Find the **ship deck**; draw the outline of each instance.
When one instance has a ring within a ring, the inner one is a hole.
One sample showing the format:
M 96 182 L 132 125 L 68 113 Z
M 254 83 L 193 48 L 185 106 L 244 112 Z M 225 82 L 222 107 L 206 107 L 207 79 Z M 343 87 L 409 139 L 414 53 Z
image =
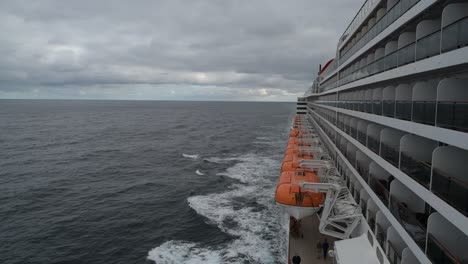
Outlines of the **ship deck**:
M 319 232 L 319 220 L 317 216 L 313 215 L 305 218 L 301 220 L 299 231 L 299 236 L 293 236 L 290 232 L 289 237 L 289 263 L 292 264 L 291 258 L 296 255 L 301 256 L 301 264 L 324 264 L 333 263 L 333 260 L 329 257 L 325 260 L 323 257 L 322 249 L 317 247 L 318 241 L 323 242 L 326 237 L 331 249 L 333 249 L 333 243 L 336 239 L 332 237 L 324 235 Z

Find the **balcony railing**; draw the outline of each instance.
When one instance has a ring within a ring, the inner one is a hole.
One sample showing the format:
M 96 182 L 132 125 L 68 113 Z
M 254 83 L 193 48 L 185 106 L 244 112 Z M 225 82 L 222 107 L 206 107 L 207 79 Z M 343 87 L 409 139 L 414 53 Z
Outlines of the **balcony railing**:
M 366 44 L 379 34 L 391 24 L 404 14 L 408 10 L 420 0 L 401 0 L 387 11 L 387 13 L 380 19 L 358 40 L 353 44 L 347 44 L 344 49 L 340 53 L 340 65 L 353 55 Z
M 463 47 L 468 45 L 468 17 L 465 17 L 449 25 L 442 29 L 442 52 L 446 52 L 455 49 Z
M 412 120 L 415 122 L 431 125 L 435 125 L 435 118 L 436 102 L 434 101 L 413 101 L 413 109 Z
M 384 183 L 381 182 L 372 176 L 370 178 L 370 186 L 371 188 L 385 205 L 388 206 L 389 198 L 389 192 L 387 188 Z
M 413 159 L 412 157 L 402 152 L 401 155 L 400 169 L 404 172 L 409 176 L 423 185 L 427 187 L 429 187 L 430 180 L 431 174 L 431 165 L 427 163 Z
M 457 209 L 466 216 L 468 216 L 468 183 L 460 179 L 453 177 L 448 176 L 447 174 L 438 169 L 434 168 L 433 171 L 432 178 L 431 191 Z
M 398 50 L 398 66 L 406 65 L 415 61 L 415 43 L 412 43 Z
M 384 100 L 383 103 L 383 114 L 384 116 L 393 117 L 395 116 L 395 101 L 391 100 Z
M 418 40 L 417 39 L 416 50 L 416 60 L 420 60 L 434 56 L 440 54 L 440 41 L 441 31 L 439 30 L 437 31 L 432 33 Z
M 383 143 L 381 143 L 381 147 L 380 156 L 398 168 L 399 156 L 398 150 L 390 146 Z
M 384 230 L 377 222 L 376 227 L 377 227 L 376 232 L 376 238 L 378 242 L 382 248 L 385 248 L 385 243 L 387 239 L 386 230 Z
M 377 115 L 381 115 L 382 113 L 382 101 L 378 100 L 374 100 L 373 106 L 372 110 L 373 109 L 372 113 Z
M 462 262 L 455 257 L 446 247 L 431 234 L 429 232 L 427 240 L 427 255 L 429 258 L 433 263 L 442 264 L 461 264 Z
M 375 213 L 371 212 L 373 211 L 368 211 L 368 224 L 372 231 L 373 232 L 375 232 Z
M 379 154 L 379 140 L 375 139 L 372 137 L 368 136 L 368 138 L 367 147 L 374 152 L 378 154 Z
M 390 262 L 390 263 L 395 264 L 400 264 L 401 262 L 401 256 L 395 248 L 390 241 L 387 241 L 388 249 L 387 255 Z
M 390 211 L 395 217 L 402 225 L 408 233 L 423 250 L 425 246 L 426 236 L 426 231 L 427 215 L 420 213 L 413 212 L 404 202 L 400 202 L 394 195 L 390 195 Z
M 412 101 L 396 101 L 395 106 L 395 117 L 399 119 L 407 120 L 411 120 L 412 106 Z
M 362 131 L 358 131 L 358 141 L 365 146 L 366 144 L 366 133 Z
M 398 51 L 395 51 L 385 56 L 384 63 L 384 70 L 386 71 L 394 68 L 397 67 L 398 63 Z
M 465 132 L 468 132 L 468 102 L 450 102 L 445 101 L 437 103 L 437 126 Z

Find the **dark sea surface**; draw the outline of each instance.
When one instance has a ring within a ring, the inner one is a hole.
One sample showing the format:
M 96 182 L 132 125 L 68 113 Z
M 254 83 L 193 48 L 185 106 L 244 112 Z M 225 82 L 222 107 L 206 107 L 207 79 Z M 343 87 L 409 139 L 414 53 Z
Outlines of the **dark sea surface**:
M 0 263 L 231 263 L 278 263 L 286 261 L 286 216 L 274 204 L 273 198 L 289 124 L 296 105 L 290 103 L 186 102 L 101 101 L 33 100 L 0 100 Z

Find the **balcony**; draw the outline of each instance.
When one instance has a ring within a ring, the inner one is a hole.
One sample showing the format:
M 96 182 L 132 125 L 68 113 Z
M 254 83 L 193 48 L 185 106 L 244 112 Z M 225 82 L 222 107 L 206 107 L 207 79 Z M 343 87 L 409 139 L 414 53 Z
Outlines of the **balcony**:
M 404 202 L 400 202 L 394 195 L 390 195 L 390 211 L 401 224 L 408 233 L 421 248 L 424 249 L 426 240 L 426 233 L 427 215 L 420 213 L 413 212 Z
M 340 53 L 340 65 L 353 55 L 366 44 L 379 34 L 390 25 L 400 17 L 408 10 L 420 0 L 401 0 L 388 10 L 387 13 L 370 28 L 368 30 L 362 37 L 353 44 L 348 44 L 344 47 Z
M 446 101 L 442 102 L 437 102 L 437 126 L 447 128 L 464 132 L 468 132 L 468 102 L 449 102 Z
M 452 254 L 450 252 L 446 247 L 431 234 L 429 232 L 427 240 L 427 255 L 429 258 L 433 263 L 442 264 L 460 264 L 463 263 L 459 260 Z
M 385 100 L 382 102 L 383 110 L 383 114 L 384 116 L 393 117 L 395 116 L 395 101 L 391 100 Z
M 440 40 L 441 32 L 437 31 L 422 38 L 417 41 L 416 56 L 416 60 L 420 60 L 428 58 L 439 54 L 440 52 Z
M 398 150 L 394 149 L 394 148 L 387 145 L 383 143 L 381 143 L 381 149 L 380 156 L 392 164 L 396 167 L 398 167 L 399 157 L 399 155 Z
M 399 119 L 406 120 L 411 120 L 412 106 L 412 101 L 396 101 L 395 106 L 395 117 Z
M 389 192 L 388 189 L 386 185 L 388 184 L 386 181 L 382 180 L 378 180 L 371 176 L 370 179 L 370 186 L 371 188 L 383 203 L 387 206 L 388 206 L 389 199 L 388 201 L 389 196 Z
M 431 125 L 435 125 L 435 118 L 436 102 L 434 101 L 413 101 L 413 121 L 416 122 Z
M 468 17 L 465 17 L 449 25 L 442 29 L 442 52 L 447 52 L 451 50 L 457 49 L 468 45 Z
M 468 183 L 456 178 L 449 176 L 438 169 L 434 168 L 432 176 L 432 186 L 431 191 L 445 201 L 450 204 L 459 211 L 466 216 L 468 216 Z
M 400 169 L 404 172 L 409 176 L 420 183 L 421 184 L 426 187 L 430 187 L 429 186 L 431 174 L 431 165 L 427 163 L 420 161 L 418 161 L 409 156 L 404 153 L 401 153 L 401 160 Z

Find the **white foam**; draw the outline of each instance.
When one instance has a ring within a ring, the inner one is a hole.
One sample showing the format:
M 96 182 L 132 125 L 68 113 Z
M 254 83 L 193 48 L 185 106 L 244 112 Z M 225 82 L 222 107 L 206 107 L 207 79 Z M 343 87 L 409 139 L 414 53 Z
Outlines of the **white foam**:
M 187 154 L 183 153 L 182 156 L 186 158 L 194 159 L 198 159 L 199 157 L 199 155 L 197 154 Z
M 227 192 L 193 196 L 188 198 L 189 206 L 195 210 L 198 214 L 206 217 L 208 223 L 216 225 L 222 231 L 237 238 L 218 248 L 201 248 L 196 244 L 178 241 L 169 241 L 151 251 L 148 258 L 154 260 L 158 263 L 198 263 L 189 260 L 198 261 L 203 258 L 205 263 L 271 263 L 287 261 L 287 218 L 275 204 L 273 199 L 280 163 L 270 158 L 257 156 L 255 153 L 231 158 L 218 159 L 224 163 L 227 159 L 240 161 L 220 175 L 238 179 L 241 183 L 231 185 Z M 160 262 L 156 261 L 158 256 Z
M 196 174 L 202 176 L 200 175 L 204 175 L 205 174 L 200 171 L 201 170 L 196 170 L 195 174 L 196 172 Z
M 221 263 L 222 258 L 220 252 L 207 249 L 199 247 L 196 243 L 192 243 L 180 241 L 168 241 L 158 247 L 151 250 L 148 254 L 147 258 L 154 261 L 158 264 L 175 263 L 199 264 L 216 263 Z

